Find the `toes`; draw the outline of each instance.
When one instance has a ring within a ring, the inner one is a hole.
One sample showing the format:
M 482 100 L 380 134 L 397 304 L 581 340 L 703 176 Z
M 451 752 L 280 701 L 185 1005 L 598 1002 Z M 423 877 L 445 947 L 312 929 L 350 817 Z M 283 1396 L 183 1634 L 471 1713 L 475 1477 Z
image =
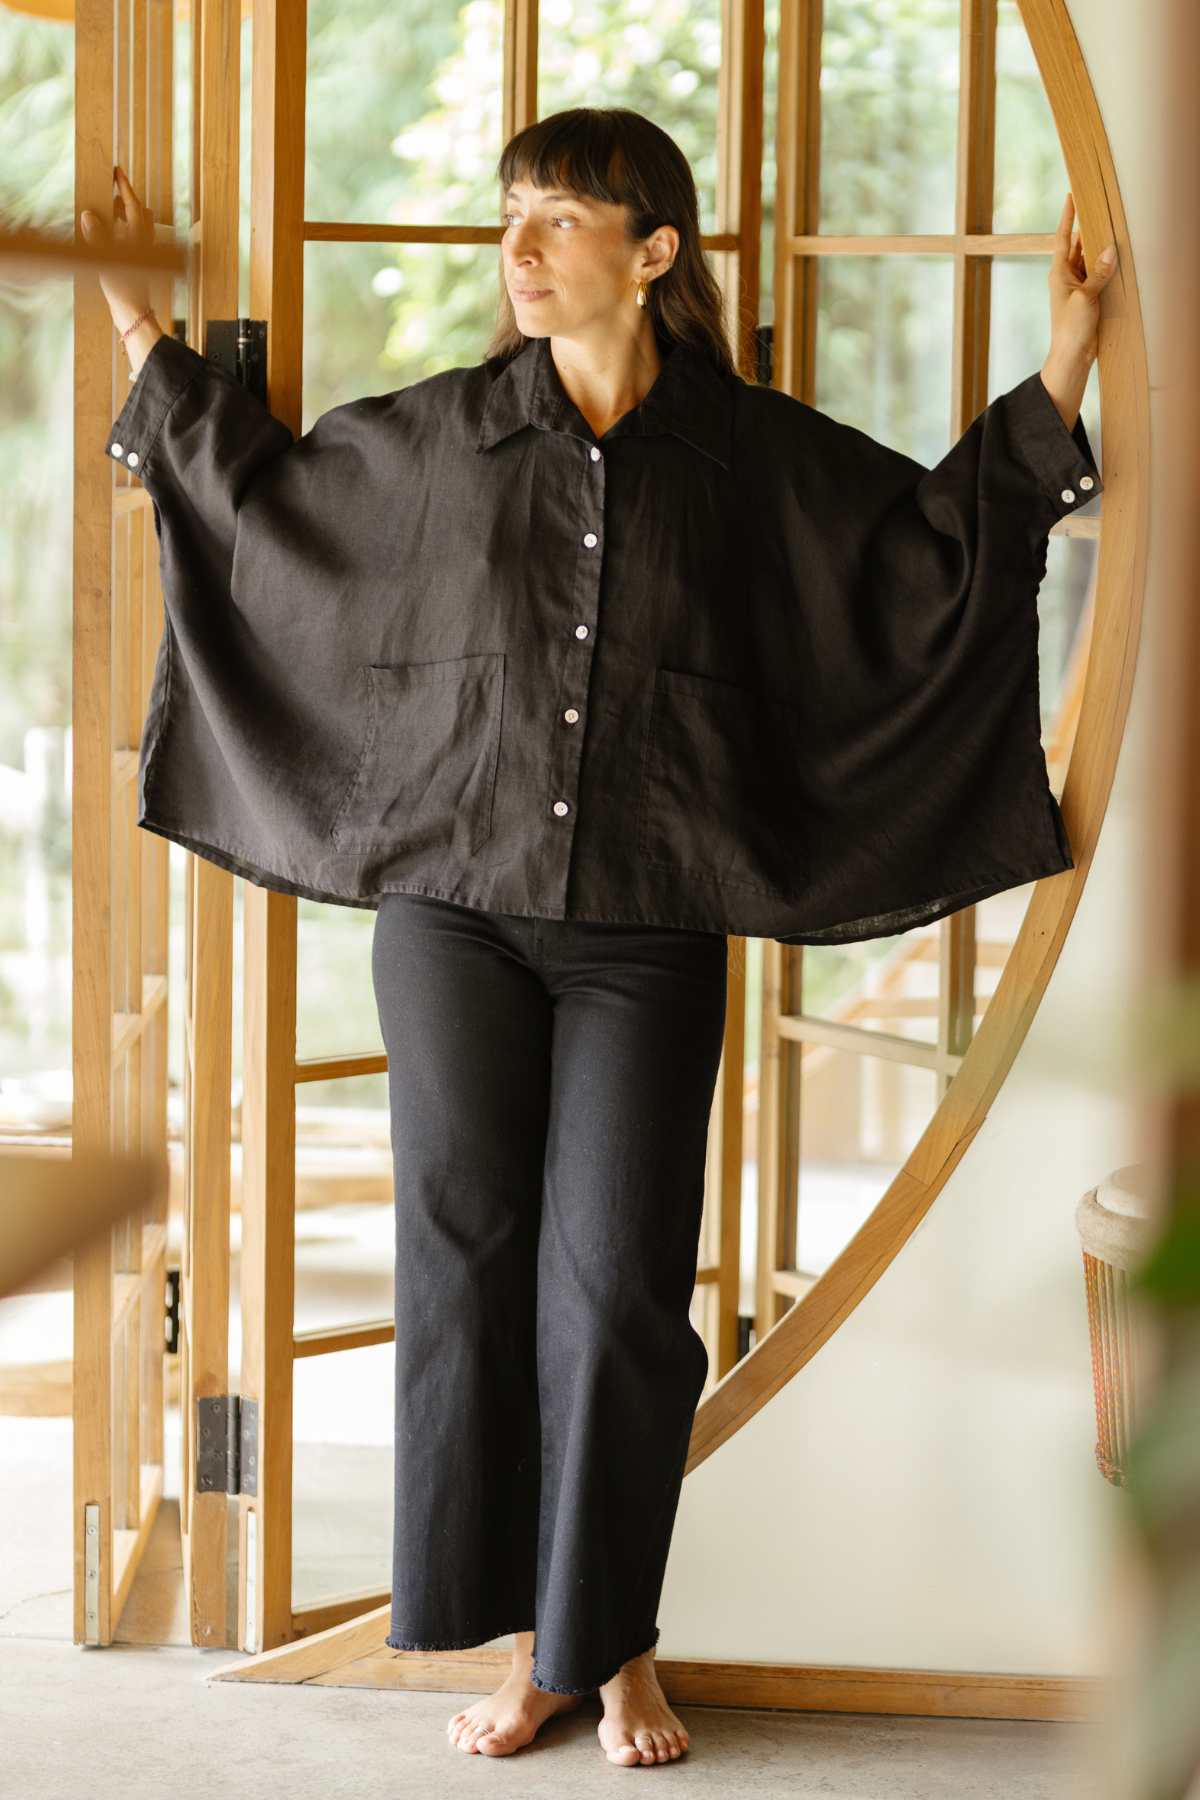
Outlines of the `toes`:
M 476 1747 L 482 1754 L 507 1754 L 513 1746 L 510 1735 L 496 1728 L 483 1732 L 476 1741 Z
M 628 1741 L 606 1752 L 608 1760 L 628 1766 L 633 1766 L 641 1762 L 641 1757 L 636 1745 Z
M 601 1738 L 609 1761 L 625 1766 L 650 1766 L 677 1759 L 689 1748 L 689 1738 L 686 1729 L 681 1726 L 677 1728 L 639 1728 L 632 1733 L 617 1730 L 619 1742 L 608 1744 L 602 1731 Z

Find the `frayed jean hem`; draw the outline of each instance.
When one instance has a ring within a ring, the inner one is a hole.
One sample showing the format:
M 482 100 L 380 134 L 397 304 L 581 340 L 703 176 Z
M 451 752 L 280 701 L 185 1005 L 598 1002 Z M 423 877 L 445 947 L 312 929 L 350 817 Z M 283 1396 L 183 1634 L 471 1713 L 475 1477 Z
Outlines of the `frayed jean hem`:
M 604 1673 L 597 1676 L 595 1680 L 583 1685 L 572 1685 L 552 1681 L 540 1676 L 536 1666 L 536 1658 L 530 1677 L 532 1685 L 542 1691 L 564 1694 L 589 1694 L 597 1691 L 599 1687 L 612 1679 L 627 1662 L 655 1647 L 659 1641 L 660 1629 L 656 1627 L 648 1643 L 643 1640 L 639 1649 L 629 1651 Z
M 500 1627 L 461 1640 L 419 1641 L 406 1640 L 389 1635 L 385 1640 L 387 1647 L 404 1651 L 419 1651 L 432 1653 L 478 1647 L 490 1643 L 494 1638 L 535 1629 L 531 1623 Z

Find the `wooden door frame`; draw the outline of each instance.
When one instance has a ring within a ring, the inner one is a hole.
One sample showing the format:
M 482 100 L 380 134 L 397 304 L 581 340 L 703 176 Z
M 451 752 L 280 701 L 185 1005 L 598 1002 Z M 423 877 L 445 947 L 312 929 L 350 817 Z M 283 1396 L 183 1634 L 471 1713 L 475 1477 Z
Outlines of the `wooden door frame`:
M 138 746 L 163 618 L 151 508 L 139 483 L 101 453 L 126 380 L 111 320 L 92 267 L 75 274 L 72 740 L 72 1156 L 126 1148 L 167 1162 L 167 1037 L 168 867 L 166 847 L 136 829 Z M 165 1180 L 150 1204 L 76 1249 L 73 1255 L 73 1638 L 78 1644 L 110 1645 L 152 1531 L 164 1487 L 164 1341 L 168 1192 Z M 146 0 L 79 0 L 76 9 L 75 218 L 85 206 L 109 216 L 113 161 L 120 159 L 159 217 L 171 218 L 171 34 Z M 171 276 L 151 276 L 153 298 L 169 303 Z

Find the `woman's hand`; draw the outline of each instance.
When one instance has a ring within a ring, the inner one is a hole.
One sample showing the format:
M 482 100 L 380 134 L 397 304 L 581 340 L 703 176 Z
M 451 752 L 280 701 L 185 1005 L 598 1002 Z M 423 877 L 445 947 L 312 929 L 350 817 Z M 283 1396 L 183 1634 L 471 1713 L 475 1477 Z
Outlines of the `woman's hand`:
M 148 248 L 154 241 L 153 212 L 142 204 L 119 165 L 115 165 L 113 183 L 113 220 L 111 228 L 93 212 L 85 209 L 80 216 L 80 226 L 86 242 L 100 249 L 113 242 Z M 100 284 L 117 331 L 121 333 L 150 308 L 149 285 L 144 271 L 119 265 L 99 272 Z M 139 368 L 162 330 L 151 314 L 124 342 L 133 370 Z
M 1097 357 L 1100 295 L 1117 269 L 1116 249 L 1112 244 L 1101 253 L 1094 272 L 1087 272 L 1080 235 L 1071 233 L 1075 210 L 1072 194 L 1068 190 L 1059 219 L 1054 252 L 1048 278 L 1051 318 L 1051 345 L 1048 359 L 1064 365 L 1093 362 Z
M 1072 429 L 1078 416 L 1089 373 L 1098 352 L 1100 296 L 1118 266 L 1115 246 L 1111 245 L 1099 255 L 1095 272 L 1087 272 L 1080 236 L 1071 234 L 1074 209 L 1073 196 L 1068 190 L 1060 216 L 1048 282 L 1051 314 L 1051 346 L 1040 372 L 1043 381 L 1068 429 Z

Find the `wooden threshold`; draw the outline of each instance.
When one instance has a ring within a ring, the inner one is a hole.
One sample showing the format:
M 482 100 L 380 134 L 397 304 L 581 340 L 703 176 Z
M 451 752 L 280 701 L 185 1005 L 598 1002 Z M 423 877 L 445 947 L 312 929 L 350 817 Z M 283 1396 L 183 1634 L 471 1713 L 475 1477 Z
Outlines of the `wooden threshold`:
M 1099 1678 L 920 1669 L 904 1670 L 686 1658 L 655 1658 L 662 1689 L 671 1703 L 732 1708 L 1078 1723 L 1095 1722 L 1112 1698 L 1108 1685 Z M 393 1650 L 386 1645 L 391 1603 L 385 1603 L 353 1620 L 214 1671 L 209 1680 L 280 1682 L 438 1692 L 489 1692 L 498 1686 L 511 1662 L 508 1649 L 482 1647 L 434 1654 Z

